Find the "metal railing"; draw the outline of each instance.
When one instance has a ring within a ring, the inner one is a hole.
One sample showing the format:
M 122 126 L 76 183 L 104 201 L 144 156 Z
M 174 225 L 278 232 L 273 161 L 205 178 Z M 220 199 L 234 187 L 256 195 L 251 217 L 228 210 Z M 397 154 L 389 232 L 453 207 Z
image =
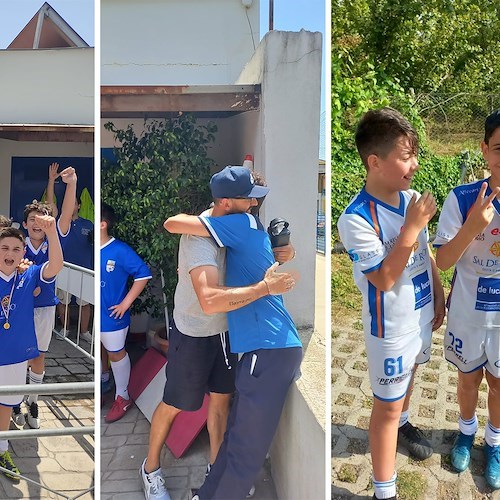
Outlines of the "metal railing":
M 32 394 L 45 395 L 94 393 L 95 387 L 94 382 L 80 382 L 76 383 L 64 383 L 8 386 L 0 386 L 0 395 Z M 18 430 L 0 431 L 0 439 L 6 439 L 10 440 L 32 438 L 62 436 L 93 435 L 95 431 L 94 426 L 81 426 L 76 428 L 58 428 L 50 429 Z M 94 486 L 88 488 L 74 496 L 69 496 L 56 490 L 50 488 L 34 480 L 6 469 L 0 466 L 0 471 L 17 477 L 68 500 L 73 500 L 82 496 L 94 490 Z
M 84 342 L 89 345 L 89 349 L 83 348 L 81 342 L 83 340 L 80 335 L 82 319 L 82 301 L 94 306 L 94 271 L 89 269 L 66 262 L 64 263 L 63 269 L 59 272 L 56 282 L 56 287 L 65 293 L 65 300 L 66 304 L 63 318 L 63 329 L 60 331 L 54 328 L 54 333 L 59 340 L 64 340 L 69 343 L 80 352 L 94 361 L 95 343 L 95 335 L 94 322 L 92 322 L 92 338 L 90 343 Z M 61 333 L 68 331 L 69 311 L 69 296 L 72 295 L 80 300 L 76 333 L 76 341 L 71 340 L 66 333 Z

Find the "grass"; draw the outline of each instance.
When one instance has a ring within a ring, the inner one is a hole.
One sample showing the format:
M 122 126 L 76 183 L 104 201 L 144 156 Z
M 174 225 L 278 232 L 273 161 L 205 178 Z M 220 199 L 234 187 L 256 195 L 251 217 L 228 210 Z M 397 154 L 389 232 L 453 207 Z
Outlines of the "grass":
M 399 471 L 398 474 L 398 498 L 401 500 L 418 500 L 423 499 L 427 488 L 427 481 L 423 475 L 417 472 Z

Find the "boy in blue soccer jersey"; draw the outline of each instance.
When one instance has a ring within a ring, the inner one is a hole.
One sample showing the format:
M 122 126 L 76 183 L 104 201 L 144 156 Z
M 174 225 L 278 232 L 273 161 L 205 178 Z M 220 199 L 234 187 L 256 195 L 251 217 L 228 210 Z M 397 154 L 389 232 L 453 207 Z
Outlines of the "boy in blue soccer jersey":
M 497 198 L 500 192 L 500 110 L 496 110 L 486 119 L 484 141 L 481 145 L 482 152 L 491 174 L 489 178 L 454 188 L 445 201 L 439 220 L 437 236 L 434 243 L 437 248 L 437 265 L 444 270 L 455 265 L 453 285 L 448 304 L 449 311 L 445 343 L 445 358 L 458 368 L 458 379 L 457 392 L 460 411 L 458 435 L 451 452 L 451 461 L 454 468 L 461 473 L 469 466 L 470 452 L 478 427 L 478 422 L 475 412 L 478 400 L 478 390 L 484 374 L 489 387 L 488 400 L 489 419 L 485 430 L 486 480 L 493 489 L 500 489 L 500 277 L 500 204 Z
M 48 260 L 40 265 L 32 265 L 23 273 L 19 273 L 17 269 L 25 254 L 25 240 L 21 231 L 10 227 L 0 229 L 0 301 L 1 305 L 0 318 L 0 385 L 25 385 L 28 360 L 36 358 L 39 354 L 34 321 L 35 289 L 46 283 L 54 282 L 55 277 L 63 265 L 62 252 L 57 232 L 55 219 L 47 215 L 37 215 L 35 223 L 45 234 L 49 243 Z M 23 395 L 0 396 L 0 431 L 8 430 L 12 407 L 20 404 Z M 8 440 L 0 440 L 0 466 L 14 473 L 20 473 L 8 451 Z M 8 478 L 16 480 L 16 476 L 3 472 Z
M 108 354 L 116 386 L 115 400 L 104 421 L 111 423 L 123 417 L 132 404 L 128 391 L 131 366 L 130 359 L 125 349 L 125 343 L 130 321 L 130 308 L 135 300 L 144 289 L 148 281 L 152 277 L 149 268 L 133 249 L 123 242 L 115 239 L 110 234 L 116 221 L 114 210 L 108 205 L 102 202 L 101 209 L 100 240 L 101 246 L 101 341 Z M 127 291 L 127 282 L 130 277 L 134 278 L 134 282 L 131 288 Z M 103 375 L 107 372 L 107 367 L 102 367 Z M 107 382 L 102 377 L 101 382 Z
M 243 354 L 237 366 L 235 399 L 229 415 L 226 433 L 217 458 L 196 497 L 200 499 L 227 499 L 240 500 L 246 497 L 263 463 L 277 427 L 288 390 L 298 373 L 302 355 L 301 342 L 292 319 L 284 306 L 281 295 L 271 295 L 268 289 L 268 294 L 240 308 L 227 312 L 231 351 Z M 268 269 L 275 261 L 269 238 L 258 218 L 248 213 L 270 189 L 255 185 L 250 170 L 239 166 L 229 166 L 213 176 L 210 183 L 211 190 L 215 203 L 224 205 L 228 214 L 220 217 L 193 216 L 182 214 L 169 218 L 163 225 L 169 232 L 211 237 L 219 247 L 226 247 L 226 287 L 244 287 L 261 281 Z
M 421 195 L 409 189 L 413 176 L 417 169 L 418 136 L 409 122 L 398 112 L 390 108 L 366 112 L 358 125 L 356 133 L 356 146 L 367 171 L 365 187 L 356 195 L 338 220 L 339 235 L 353 262 L 354 279 L 363 296 L 362 315 L 370 379 L 374 398 L 369 434 L 373 470 L 374 498 L 396 498 L 395 458 L 398 439 L 418 459 L 428 458 L 433 452 L 431 445 L 409 421 L 409 404 L 416 365 L 429 361 L 432 331 L 441 326 L 444 316 L 444 295 L 435 263 L 428 245 L 427 224 L 436 212 L 436 204 L 431 194 L 427 192 Z
M 75 202 L 71 218 L 69 229 L 64 244 L 64 258 L 66 262 L 80 266 L 89 269 L 93 269 L 93 237 L 94 225 L 92 221 L 79 216 L 79 212 L 81 205 L 80 200 L 75 197 Z M 57 317 L 59 318 L 63 328 L 62 333 L 65 335 L 70 328 L 69 317 L 69 304 L 72 299 L 73 295 L 65 291 L 57 289 L 56 293 L 59 300 L 57 306 Z M 52 163 L 49 167 L 46 199 L 47 203 L 51 205 L 54 216 L 56 216 L 58 210 L 55 201 L 55 181 L 61 175 L 58 173 L 59 163 Z M 90 317 L 91 313 L 91 305 L 77 297 L 76 302 L 81 308 L 80 337 L 88 342 L 92 342 L 92 336 L 89 330 Z
M 37 337 L 39 352 L 39 356 L 29 362 L 29 384 L 42 384 L 45 373 L 45 354 L 48 350 L 52 336 L 52 331 L 54 326 L 55 310 L 58 300 L 55 294 L 55 282 L 43 284 L 37 292 L 35 300 L 35 329 Z M 53 215 L 50 205 L 35 201 L 25 207 L 23 226 L 28 234 L 26 241 L 26 257 L 35 264 L 42 264 L 48 260 L 48 253 L 49 243 L 44 231 L 37 222 L 37 215 Z M 62 246 L 69 229 L 76 192 L 77 177 L 73 167 L 68 167 L 59 174 L 66 185 L 66 189 L 60 217 L 57 221 L 56 227 Z M 36 429 L 40 427 L 40 420 L 38 414 L 38 395 L 32 393 L 27 400 L 28 409 L 27 418 L 29 426 Z M 19 405 L 13 408 L 14 422 L 19 426 L 24 426 L 26 419 Z

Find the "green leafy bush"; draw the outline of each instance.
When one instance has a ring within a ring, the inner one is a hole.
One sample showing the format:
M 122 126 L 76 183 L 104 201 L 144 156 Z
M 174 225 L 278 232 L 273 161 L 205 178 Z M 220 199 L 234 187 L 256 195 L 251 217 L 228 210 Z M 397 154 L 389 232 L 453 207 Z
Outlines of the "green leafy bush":
M 124 129 L 119 129 L 111 122 L 105 124 L 105 128 L 113 133 L 116 141 L 122 145 L 114 149 L 115 161 L 103 160 L 101 175 L 101 199 L 114 208 L 119 219 L 114 232 L 115 236 L 129 244 L 145 261 L 157 271 L 163 270 L 165 281 L 164 291 L 167 298 L 167 306 L 171 312 L 173 305 L 173 295 L 177 279 L 177 255 L 178 237 L 170 235 L 163 229 L 163 222 L 167 218 L 178 213 L 199 213 L 207 207 L 211 199 L 209 188 L 210 170 L 214 163 L 208 156 L 208 146 L 215 138 L 216 127 L 212 122 L 204 126 L 197 125 L 194 116 L 187 114 L 182 114 L 173 119 L 145 122 L 144 132 L 139 137 L 130 124 Z M 148 311 L 157 318 L 163 310 L 162 302 L 148 287 L 134 306 L 134 312 Z

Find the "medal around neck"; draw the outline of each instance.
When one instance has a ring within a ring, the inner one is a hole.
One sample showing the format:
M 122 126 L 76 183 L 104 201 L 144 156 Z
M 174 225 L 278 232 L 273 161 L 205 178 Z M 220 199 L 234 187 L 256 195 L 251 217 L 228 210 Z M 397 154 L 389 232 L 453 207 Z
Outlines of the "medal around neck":
M 4 330 L 6 330 L 10 329 L 9 317 L 10 311 L 10 307 L 12 300 L 15 285 L 17 276 L 17 270 L 14 276 L 12 287 L 9 295 L 2 298 L 1 303 L 2 310 L 4 314 L 5 318 L 5 322 L 3 326 Z

